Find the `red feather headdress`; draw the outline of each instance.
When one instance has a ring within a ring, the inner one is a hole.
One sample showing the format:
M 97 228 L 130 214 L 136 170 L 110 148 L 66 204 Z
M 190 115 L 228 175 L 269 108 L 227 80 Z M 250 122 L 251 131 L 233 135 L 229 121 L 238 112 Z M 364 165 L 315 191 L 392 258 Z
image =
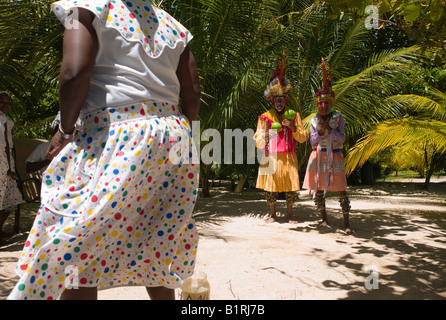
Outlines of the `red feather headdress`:
M 265 91 L 265 97 L 269 100 L 276 96 L 281 95 L 286 95 L 292 87 L 285 75 L 285 51 L 283 51 L 282 59 L 280 67 L 277 67 L 272 76 L 269 82 Z
M 322 101 L 326 101 L 333 102 L 334 98 L 335 98 L 335 94 L 332 90 L 331 74 L 329 66 L 327 64 L 328 72 L 328 78 L 327 76 L 327 72 L 325 62 L 323 56 L 322 59 L 322 70 L 323 78 L 320 82 L 320 86 L 319 90 L 315 95 L 316 98 L 318 102 Z

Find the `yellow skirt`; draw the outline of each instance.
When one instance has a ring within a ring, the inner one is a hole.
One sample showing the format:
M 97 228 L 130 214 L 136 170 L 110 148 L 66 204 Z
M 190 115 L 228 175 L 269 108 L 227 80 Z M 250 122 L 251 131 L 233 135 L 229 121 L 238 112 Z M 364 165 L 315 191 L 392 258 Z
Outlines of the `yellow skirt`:
M 298 170 L 298 163 L 296 153 L 270 153 L 268 157 L 264 155 L 261 162 L 257 179 L 256 188 L 262 189 L 269 192 L 287 192 L 300 190 Z

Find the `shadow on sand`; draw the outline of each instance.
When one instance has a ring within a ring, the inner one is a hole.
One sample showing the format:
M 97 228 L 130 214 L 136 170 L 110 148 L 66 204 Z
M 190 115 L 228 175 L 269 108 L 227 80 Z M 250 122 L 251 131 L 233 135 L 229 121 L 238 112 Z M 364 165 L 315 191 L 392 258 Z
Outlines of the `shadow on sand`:
M 324 260 L 327 266 L 343 266 L 360 278 L 364 275 L 364 265 L 356 256 L 363 255 L 377 258 L 392 258 L 385 261 L 394 261 L 391 265 L 379 266 L 379 290 L 364 291 L 364 280 L 346 284 L 326 279 L 319 285 L 327 290 L 338 289 L 348 291 L 346 299 L 444 299 L 446 295 L 446 219 L 446 184 L 440 183 L 433 185 L 431 190 L 423 190 L 418 183 L 385 183 L 370 187 L 349 187 L 349 194 L 352 202 L 351 223 L 354 233 L 347 236 L 342 233 L 342 217 L 336 195 L 327 196 L 327 208 L 331 228 L 317 228 L 319 215 L 314 209 L 314 205 L 307 192 L 301 192 L 301 198 L 294 208 L 294 218 L 300 222 L 296 225 L 286 224 L 284 217 L 286 210 L 285 201 L 278 201 L 277 211 L 281 212 L 278 223 L 286 227 L 291 232 L 328 234 L 333 233 L 338 236 L 331 238 L 338 243 L 350 245 L 350 252 L 341 257 Z M 233 235 L 219 232 L 221 226 L 232 219 L 236 218 L 251 217 L 264 220 L 269 217 L 269 208 L 265 202 L 263 192 L 258 190 L 247 190 L 237 194 L 229 191 L 227 185 L 214 189 L 212 198 L 198 198 L 194 214 L 201 236 L 230 242 Z M 0 245 L 0 299 L 5 299 L 15 284 L 16 278 L 11 277 L 19 253 L 23 246 L 37 209 L 29 205 L 22 213 L 21 224 L 23 234 L 16 235 Z M 319 255 L 325 250 L 323 246 L 312 250 L 312 254 Z M 331 256 L 327 249 L 325 255 Z

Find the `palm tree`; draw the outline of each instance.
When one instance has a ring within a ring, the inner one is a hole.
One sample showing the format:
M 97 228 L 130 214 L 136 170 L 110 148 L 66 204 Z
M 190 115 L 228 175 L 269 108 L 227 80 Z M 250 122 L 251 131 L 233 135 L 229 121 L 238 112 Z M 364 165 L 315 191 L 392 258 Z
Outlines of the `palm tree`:
M 321 73 L 318 68 L 321 54 L 323 56 L 340 36 L 341 31 L 331 32 L 328 27 L 336 26 L 336 22 L 331 21 L 327 22 L 326 15 L 327 6 L 317 1 L 266 1 L 198 0 L 193 2 L 194 8 L 185 9 L 195 16 L 200 16 L 199 20 L 192 19 L 193 23 L 188 26 L 196 38 L 191 45 L 198 62 L 203 90 L 203 104 L 200 112 L 201 130 L 212 128 L 219 130 L 222 136 L 224 129 L 239 128 L 256 128 L 257 116 L 272 106 L 263 98 L 263 92 L 272 72 L 279 63 L 283 50 L 287 53 L 287 75 L 296 87 L 292 95 L 292 107 L 306 115 Z M 211 173 L 211 164 L 202 163 L 202 176 L 203 196 L 209 196 L 208 178 Z M 236 167 L 242 171 L 241 177 L 242 181 L 250 169 L 245 165 Z M 344 52 L 349 52 L 349 44 L 347 40 L 343 45 Z M 202 142 L 201 147 L 207 147 Z
M 404 106 L 406 111 L 404 115 L 381 122 L 375 126 L 361 139 L 350 149 L 346 157 L 346 167 L 347 173 L 351 173 L 355 168 L 364 164 L 366 160 L 371 158 L 378 153 L 391 147 L 395 150 L 395 157 L 400 157 L 410 151 L 417 150 L 421 150 L 424 159 L 425 173 L 425 188 L 427 188 L 431 177 L 434 173 L 445 166 L 446 152 L 446 94 L 431 87 L 428 92 L 430 97 L 421 96 L 412 94 L 391 96 L 387 100 L 394 105 Z
M 373 35 L 364 26 L 364 20 L 346 14 L 341 17 L 331 17 L 330 7 L 322 1 L 308 0 L 264 0 L 260 1 L 240 0 L 168 0 L 156 2 L 182 22 L 194 34 L 194 39 L 190 44 L 197 60 L 202 88 L 202 104 L 199 117 L 201 132 L 209 128 L 217 129 L 223 137 L 224 129 L 256 129 L 257 116 L 272 106 L 263 98 L 263 92 L 271 74 L 279 62 L 284 49 L 286 53 L 286 73 L 295 88 L 291 93 L 291 107 L 300 113 L 306 124 L 316 110 L 314 95 L 321 77 L 320 63 L 322 55 L 330 65 L 337 99 L 334 107 L 344 114 L 347 122 L 348 145 L 352 144 L 376 124 L 399 115 L 402 107 L 385 98 L 396 93 L 399 79 L 395 76 L 405 70 L 417 57 L 417 47 L 381 51 L 375 54 L 372 47 Z M 7 0 L 0 2 L 0 13 L 2 17 L 0 24 L 0 51 L 4 57 L 0 62 L 0 84 L 14 93 L 18 101 L 16 119 L 24 127 L 39 123 L 55 113 L 57 109 L 57 76 L 61 59 L 61 48 L 63 28 L 48 9 L 51 1 Z M 211 173 L 211 164 L 202 164 L 203 195 L 209 195 L 208 179 Z M 301 166 L 305 166 L 305 149 L 309 147 L 302 144 L 299 148 Z M 256 165 L 231 167 L 244 173 L 256 169 Z
M 216 1 L 204 0 L 193 1 L 194 8 L 190 8 L 193 16 L 200 16 L 189 27 L 196 38 L 191 45 L 198 62 L 203 92 L 203 104 L 200 112 L 201 130 L 205 130 L 209 128 L 217 129 L 223 137 L 223 129 L 238 128 L 256 128 L 257 116 L 269 107 L 263 96 L 263 91 L 276 63 L 279 59 L 285 43 L 294 43 L 299 36 L 301 27 L 296 23 L 291 23 L 285 27 L 283 23 L 284 14 L 290 16 L 290 12 L 299 7 L 292 1 L 274 1 L 220 0 Z M 203 196 L 209 196 L 209 186 L 208 182 L 211 171 L 211 164 L 203 163 L 201 175 Z M 301 9 L 305 9 L 308 4 L 299 4 Z M 206 146 L 203 142 L 201 148 Z
M 24 136 L 34 133 L 39 137 L 46 136 L 46 126 L 52 117 L 57 111 L 58 106 L 57 99 L 57 77 L 62 54 L 62 41 L 63 27 L 50 11 L 50 5 L 52 1 L 13 0 L 1 0 L 0 5 L 0 14 L 2 18 L 0 22 L 0 40 L 0 87 L 13 95 L 13 108 L 11 112 L 17 128 L 21 128 L 20 133 Z

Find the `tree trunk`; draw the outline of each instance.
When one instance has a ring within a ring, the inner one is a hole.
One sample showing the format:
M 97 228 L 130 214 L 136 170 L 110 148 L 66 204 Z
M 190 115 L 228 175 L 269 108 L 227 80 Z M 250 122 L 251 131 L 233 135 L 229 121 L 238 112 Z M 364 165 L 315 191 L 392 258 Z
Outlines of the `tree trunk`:
M 433 150 L 430 150 L 432 153 L 430 157 L 429 158 L 427 147 L 425 149 L 425 176 L 424 189 L 428 189 L 431 177 L 438 169 L 438 164 L 442 164 L 442 156 L 441 154 L 436 152 L 435 147 L 432 147 Z
M 429 186 L 430 180 L 432 176 L 436 170 L 435 161 L 436 161 L 436 157 L 432 156 L 431 159 L 430 163 L 426 164 L 427 169 L 426 172 L 425 176 L 424 189 L 426 189 L 427 190 Z
M 373 167 L 371 163 L 368 161 L 367 161 L 360 170 L 361 176 L 361 184 L 364 185 L 373 185 L 374 183 L 373 171 Z
M 428 155 L 427 151 L 427 147 L 425 147 L 424 157 L 425 163 L 424 165 L 425 169 L 425 176 L 424 189 L 428 189 L 429 184 L 432 173 L 431 172 L 431 165 L 429 165 Z
M 235 192 L 242 192 L 242 190 L 248 177 L 248 175 L 246 174 L 242 174 L 240 177 L 236 187 L 234 191 Z
M 205 198 L 210 197 L 210 192 L 211 184 L 209 180 L 210 172 L 211 168 L 210 165 L 202 165 L 201 176 L 201 181 L 202 185 L 201 196 Z
M 426 189 L 427 190 L 429 186 L 431 176 L 430 174 L 426 174 L 424 185 L 424 189 Z

